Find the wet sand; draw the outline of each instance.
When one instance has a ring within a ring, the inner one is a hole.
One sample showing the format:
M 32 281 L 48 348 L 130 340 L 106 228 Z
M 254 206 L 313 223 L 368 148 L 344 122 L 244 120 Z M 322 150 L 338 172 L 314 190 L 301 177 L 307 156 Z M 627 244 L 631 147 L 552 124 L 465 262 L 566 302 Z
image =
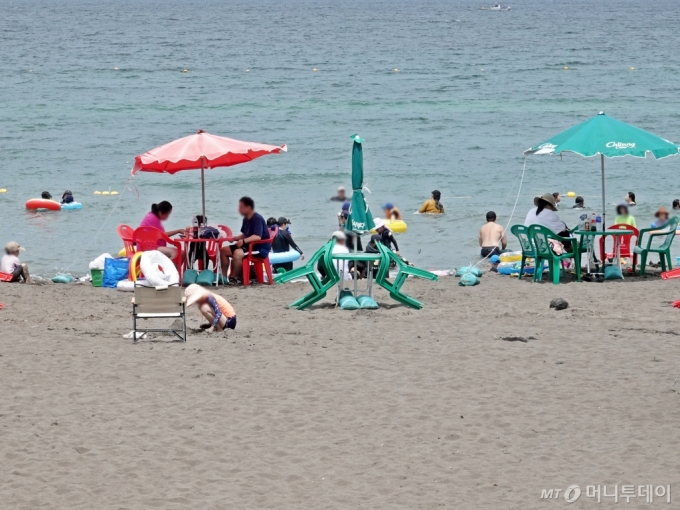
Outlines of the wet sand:
M 220 290 L 238 310 L 238 330 L 213 336 L 192 331 L 186 344 L 160 338 L 135 345 L 121 337 L 131 329 L 129 294 L 86 286 L 1 284 L 0 299 L 7 307 L 0 314 L 0 500 L 3 508 L 187 509 L 264 508 L 281 509 L 414 508 L 519 509 L 545 508 L 540 490 L 578 485 L 676 484 L 680 470 L 680 381 L 673 383 L 680 369 L 679 312 L 669 304 L 680 297 L 680 280 L 662 281 L 657 277 L 602 283 L 534 284 L 487 273 L 478 287 L 462 288 L 452 276 L 435 283 L 409 280 L 405 290 L 428 305 L 421 311 L 406 310 L 378 291 L 381 310 L 348 312 L 333 308 L 330 298 L 306 313 L 284 307 L 306 290 L 302 284 Z M 571 306 L 560 312 L 549 308 L 550 299 L 564 297 Z M 597 504 L 583 495 L 574 508 Z M 196 311 L 190 311 L 189 327 L 199 327 Z

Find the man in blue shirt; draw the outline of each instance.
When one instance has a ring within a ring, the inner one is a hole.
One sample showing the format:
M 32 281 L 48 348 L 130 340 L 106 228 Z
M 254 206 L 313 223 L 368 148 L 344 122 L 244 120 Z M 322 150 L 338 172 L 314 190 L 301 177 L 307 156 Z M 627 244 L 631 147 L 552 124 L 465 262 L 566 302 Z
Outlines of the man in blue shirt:
M 241 198 L 239 202 L 239 212 L 243 217 L 241 233 L 233 238 L 237 242 L 230 246 L 223 246 L 220 251 L 223 275 L 227 276 L 230 266 L 231 270 L 229 274 L 230 283 L 236 283 L 240 281 L 243 268 L 243 258 L 248 252 L 249 248 L 249 244 L 265 239 L 269 239 L 270 233 L 265 220 L 259 213 L 255 212 L 255 204 L 252 198 L 246 196 Z M 254 247 L 253 252 L 254 256 L 260 258 L 266 258 L 271 250 L 271 243 L 262 243 Z

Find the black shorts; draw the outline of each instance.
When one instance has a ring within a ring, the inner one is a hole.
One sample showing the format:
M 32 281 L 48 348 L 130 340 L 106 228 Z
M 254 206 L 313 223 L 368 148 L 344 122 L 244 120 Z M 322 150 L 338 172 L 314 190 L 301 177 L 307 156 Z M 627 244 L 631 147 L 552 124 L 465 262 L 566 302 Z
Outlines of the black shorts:
M 497 247 L 482 247 L 481 252 L 481 256 L 486 258 L 495 255 L 500 255 L 501 253 L 500 249 L 496 246 Z

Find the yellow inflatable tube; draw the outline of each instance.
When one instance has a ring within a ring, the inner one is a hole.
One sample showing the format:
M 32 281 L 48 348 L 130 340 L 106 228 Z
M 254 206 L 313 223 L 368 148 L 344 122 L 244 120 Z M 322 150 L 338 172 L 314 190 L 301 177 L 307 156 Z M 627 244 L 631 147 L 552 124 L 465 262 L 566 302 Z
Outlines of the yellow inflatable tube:
M 129 279 L 136 283 L 138 277 L 142 275 L 141 269 L 139 267 L 139 262 L 143 252 L 137 252 L 131 259 L 129 265 Z
M 513 252 L 501 253 L 500 258 L 501 262 L 516 262 L 521 261 L 522 257 L 522 255 L 521 251 L 516 251 L 518 252 Z
M 394 233 L 405 233 L 407 230 L 407 224 L 402 220 L 389 220 L 385 222 L 385 223 L 388 228 Z M 373 230 L 369 233 L 375 233 L 375 230 Z

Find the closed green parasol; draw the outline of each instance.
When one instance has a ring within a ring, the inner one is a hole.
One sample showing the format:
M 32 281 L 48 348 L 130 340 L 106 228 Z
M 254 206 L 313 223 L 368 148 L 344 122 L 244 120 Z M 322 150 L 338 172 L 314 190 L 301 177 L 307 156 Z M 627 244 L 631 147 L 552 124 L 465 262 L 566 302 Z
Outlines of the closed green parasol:
M 356 134 L 351 137 L 354 140 L 352 152 L 352 184 L 353 192 L 348 218 L 347 216 L 346 230 L 354 232 L 360 235 L 367 233 L 375 227 L 372 215 L 365 201 L 363 190 L 363 165 L 362 142 L 365 141 Z
M 604 160 L 605 156 L 610 158 L 628 156 L 644 158 L 649 152 L 657 159 L 679 154 L 680 146 L 641 129 L 608 116 L 601 112 L 594 117 L 568 129 L 546 141 L 525 151 L 525 154 L 560 154 L 564 152 L 572 152 L 585 157 L 600 155 L 601 161 L 603 225 L 606 229 L 605 220 L 606 209 L 605 194 L 605 177 Z

